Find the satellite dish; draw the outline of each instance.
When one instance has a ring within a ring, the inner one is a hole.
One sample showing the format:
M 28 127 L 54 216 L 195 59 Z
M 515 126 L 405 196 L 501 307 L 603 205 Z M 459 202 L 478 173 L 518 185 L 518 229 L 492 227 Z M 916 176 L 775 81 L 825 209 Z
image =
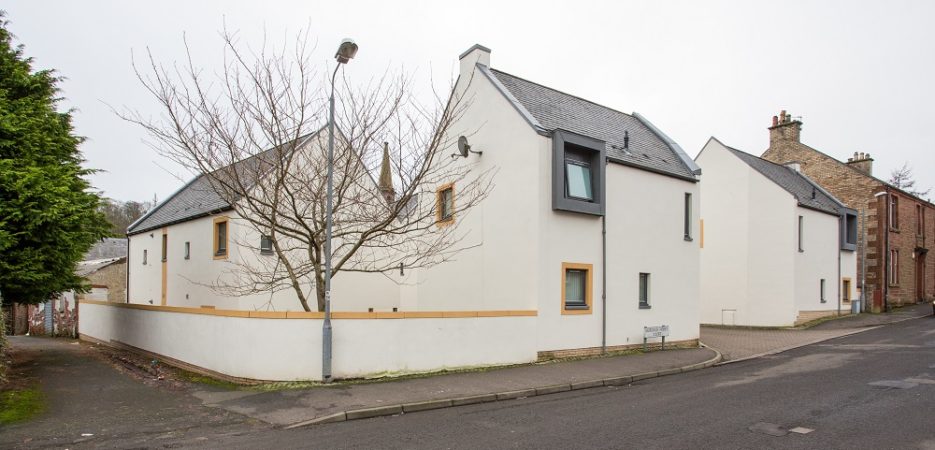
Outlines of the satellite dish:
M 470 149 L 470 145 L 466 137 L 462 135 L 458 139 L 458 148 L 459 152 L 462 157 L 467 157 L 469 153 Z

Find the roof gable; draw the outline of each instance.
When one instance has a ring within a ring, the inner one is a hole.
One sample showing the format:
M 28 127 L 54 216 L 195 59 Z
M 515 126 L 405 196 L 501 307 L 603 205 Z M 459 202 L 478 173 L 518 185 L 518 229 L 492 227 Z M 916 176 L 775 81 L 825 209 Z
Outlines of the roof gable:
M 843 204 L 824 190 L 816 183 L 801 173 L 787 166 L 777 164 L 723 144 L 712 138 L 742 161 L 774 183 L 794 196 L 800 206 L 824 212 L 838 216 L 844 213 L 847 209 Z
M 697 167 L 678 146 L 639 115 L 630 115 L 566 93 L 493 69 L 480 66 L 492 75 L 494 83 L 506 89 L 505 95 L 520 109 L 532 126 L 549 132 L 559 129 L 565 130 L 604 141 L 608 158 L 620 163 L 695 181 Z

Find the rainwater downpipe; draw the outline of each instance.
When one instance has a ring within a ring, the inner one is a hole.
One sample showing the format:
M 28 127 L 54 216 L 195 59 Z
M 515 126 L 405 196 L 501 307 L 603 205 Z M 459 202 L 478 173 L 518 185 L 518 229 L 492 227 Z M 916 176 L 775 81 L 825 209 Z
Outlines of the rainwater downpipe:
M 607 331 L 607 312 L 606 289 L 607 278 L 606 235 L 606 204 L 605 207 L 605 213 L 601 216 L 602 226 L 602 297 L 602 354 L 607 354 L 607 349 L 606 337 Z
M 846 238 L 844 232 L 844 228 L 846 225 L 846 215 L 842 214 L 839 218 L 839 240 L 837 260 L 837 315 L 841 316 L 841 304 L 842 300 L 841 297 L 842 289 L 841 266 L 841 256 L 843 244 Z

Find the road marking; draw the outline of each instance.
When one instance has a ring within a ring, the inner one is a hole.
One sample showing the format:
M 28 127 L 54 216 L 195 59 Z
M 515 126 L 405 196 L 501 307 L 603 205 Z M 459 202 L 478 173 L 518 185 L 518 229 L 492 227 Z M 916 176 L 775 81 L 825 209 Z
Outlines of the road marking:
M 800 434 L 807 434 L 815 430 L 813 429 L 812 429 L 804 427 L 797 427 L 790 429 L 789 432 Z

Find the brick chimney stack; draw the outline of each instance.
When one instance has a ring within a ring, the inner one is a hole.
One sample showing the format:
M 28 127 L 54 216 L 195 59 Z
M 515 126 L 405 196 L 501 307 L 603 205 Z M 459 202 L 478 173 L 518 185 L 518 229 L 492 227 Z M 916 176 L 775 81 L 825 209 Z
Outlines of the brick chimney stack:
M 792 142 L 799 143 L 801 131 L 802 121 L 791 118 L 793 117 L 784 110 L 782 110 L 779 116 L 773 116 L 772 121 L 772 125 L 768 128 L 770 132 L 770 147 L 779 142 Z
M 872 176 L 872 164 L 874 160 L 872 159 L 870 154 L 861 152 L 855 152 L 853 157 L 848 158 L 847 164 L 852 167 L 868 175 Z

